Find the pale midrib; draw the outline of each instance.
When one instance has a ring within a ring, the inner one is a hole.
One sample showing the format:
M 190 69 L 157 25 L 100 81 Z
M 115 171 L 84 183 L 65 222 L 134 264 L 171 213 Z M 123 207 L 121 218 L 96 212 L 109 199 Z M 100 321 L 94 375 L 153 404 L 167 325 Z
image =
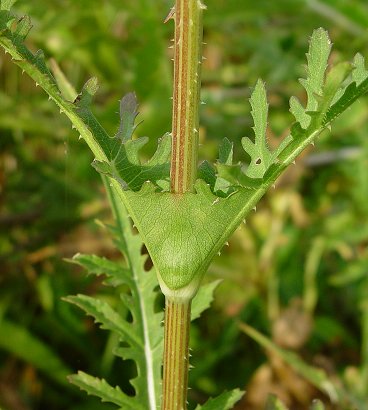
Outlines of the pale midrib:
M 120 231 L 124 238 L 124 242 L 127 249 L 126 253 L 128 266 L 132 272 L 133 282 L 135 285 L 135 290 L 138 296 L 139 304 L 143 327 L 143 339 L 145 359 L 147 374 L 147 388 L 149 404 L 149 410 L 158 410 L 157 398 L 155 392 L 153 364 L 153 357 L 151 345 L 151 341 L 149 337 L 148 321 L 146 314 L 146 307 L 143 296 L 141 294 L 141 286 L 139 286 L 139 277 L 136 272 L 134 262 L 130 256 L 135 250 L 129 251 L 129 237 L 127 240 L 124 233 L 125 229 L 119 209 L 122 206 L 115 200 L 121 196 L 121 186 L 114 181 L 111 186 L 106 176 L 102 176 L 102 179 L 105 185 L 113 210 L 114 215 Z M 117 192 L 115 197 L 113 191 Z
M 154 379 L 153 362 L 153 356 L 150 337 L 146 312 L 146 306 L 144 302 L 144 299 L 141 294 L 141 286 L 137 286 L 139 279 L 134 268 L 134 263 L 129 259 L 129 264 L 132 271 L 138 297 L 143 326 L 143 335 L 145 360 L 147 373 L 147 387 L 150 409 L 151 410 L 157 410 L 158 406 L 156 398 L 155 389 Z

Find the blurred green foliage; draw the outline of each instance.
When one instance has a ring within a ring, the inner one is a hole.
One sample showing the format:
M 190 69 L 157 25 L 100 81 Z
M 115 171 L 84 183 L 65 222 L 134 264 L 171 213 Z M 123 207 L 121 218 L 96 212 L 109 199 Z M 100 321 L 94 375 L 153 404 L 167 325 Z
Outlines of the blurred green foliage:
M 367 408 L 368 404 L 368 137 L 368 117 L 367 100 L 361 100 L 337 121 L 330 135 L 323 136 L 315 149 L 307 152 L 280 180 L 276 188 L 265 197 L 256 213 L 234 235 L 229 245 L 211 265 L 209 279 L 223 278 L 213 309 L 206 312 L 192 329 L 193 364 L 190 397 L 198 402 L 235 386 L 246 389 L 248 393 L 236 409 L 261 409 L 268 393 L 276 393 L 291 409 L 304 409 L 316 396 L 325 403 L 326 409 Z M 92 222 L 95 218 L 109 220 L 110 216 L 99 178 L 90 165 L 92 156 L 65 119 L 37 88 L 1 53 L 0 58 L 0 318 L 0 405 L 4 410 L 83 409 L 102 409 L 98 401 L 84 396 L 65 382 L 65 374 L 81 369 L 105 377 L 112 383 L 127 383 L 133 366 L 116 364 L 110 351 L 115 341 L 61 300 L 62 296 L 79 292 L 93 294 L 112 300 L 117 296 L 107 292 L 95 278 L 85 277 L 80 271 L 61 260 L 78 252 L 117 257 L 109 236 Z M 275 144 L 292 120 L 287 104 L 290 95 L 305 96 L 297 79 L 303 75 L 304 55 L 312 29 L 322 26 L 328 30 L 334 43 L 333 61 L 351 60 L 357 51 L 368 57 L 368 4 L 362 0 L 282 0 L 277 2 L 240 0 L 208 0 L 205 16 L 205 40 L 203 82 L 201 124 L 201 158 L 215 159 L 219 140 L 226 136 L 240 146 L 240 137 L 251 135 L 250 107 L 246 99 L 259 76 L 266 80 L 270 105 L 269 145 Z M 15 10 L 31 16 L 34 27 L 27 41 L 32 49 L 43 49 L 46 55 L 55 59 L 78 90 L 92 74 L 99 78 L 101 87 L 95 106 L 96 115 L 108 130 L 114 132 L 118 126 L 118 99 L 132 89 L 138 94 L 142 122 L 136 134 L 151 136 L 151 150 L 157 138 L 170 130 L 171 56 L 168 49 L 173 27 L 162 23 L 172 4 L 169 0 L 84 1 L 20 0 Z M 297 353 L 309 364 L 323 368 L 330 380 L 342 386 L 346 395 L 340 404 L 334 404 L 310 383 L 300 378 L 273 353 L 263 349 L 239 329 L 238 321 L 243 321 L 265 334 L 280 347 Z

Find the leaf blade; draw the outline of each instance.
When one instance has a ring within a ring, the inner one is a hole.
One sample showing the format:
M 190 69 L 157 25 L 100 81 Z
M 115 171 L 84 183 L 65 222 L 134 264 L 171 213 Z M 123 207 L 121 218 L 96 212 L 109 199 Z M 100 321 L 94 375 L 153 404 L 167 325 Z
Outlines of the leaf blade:
M 228 392 L 223 392 L 219 397 L 209 399 L 204 405 L 198 405 L 195 410 L 228 410 L 232 409 L 235 404 L 241 399 L 244 394 L 244 392 L 238 389 L 233 390 Z
M 81 371 L 76 374 L 72 375 L 68 377 L 69 381 L 80 388 L 86 392 L 90 395 L 96 396 L 100 398 L 102 402 L 107 402 L 115 404 L 122 407 L 127 410 L 144 410 L 144 407 L 139 405 L 135 400 L 125 394 L 121 390 L 118 386 L 114 388 L 106 382 L 106 380 L 91 376 Z

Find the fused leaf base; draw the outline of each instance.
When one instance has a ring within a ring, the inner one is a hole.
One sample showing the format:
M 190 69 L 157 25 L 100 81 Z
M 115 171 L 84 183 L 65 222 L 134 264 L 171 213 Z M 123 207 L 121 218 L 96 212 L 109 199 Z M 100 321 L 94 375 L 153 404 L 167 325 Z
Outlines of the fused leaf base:
M 214 255 L 219 252 L 239 223 L 264 193 L 265 191 L 240 188 L 230 196 L 226 198 L 221 198 L 214 195 L 207 184 L 201 180 L 197 180 L 195 187 L 196 193 L 174 194 L 167 192 L 155 192 L 155 186 L 150 183 L 145 184 L 139 192 L 128 191 L 124 192 L 124 200 L 135 223 L 147 247 L 157 271 L 161 286 L 164 292 L 172 292 L 172 296 L 191 297 L 196 293 L 198 286 Z

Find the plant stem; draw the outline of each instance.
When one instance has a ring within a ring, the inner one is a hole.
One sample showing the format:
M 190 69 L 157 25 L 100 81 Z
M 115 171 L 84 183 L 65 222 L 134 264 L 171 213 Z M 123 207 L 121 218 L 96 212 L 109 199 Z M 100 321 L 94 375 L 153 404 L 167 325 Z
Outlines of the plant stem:
M 162 404 L 162 410 L 185 410 L 187 401 L 188 377 L 189 355 L 189 339 L 190 319 L 191 301 L 179 301 L 166 298 L 165 319 L 165 334 L 164 357 L 163 391 Z
M 202 13 L 204 7 L 200 0 L 176 0 L 174 17 L 175 21 L 174 56 L 173 114 L 172 123 L 172 135 L 173 139 L 171 165 L 171 192 L 178 193 L 193 192 L 197 171 L 197 167 L 199 132 L 199 114 L 202 53 L 202 36 L 203 32 Z
M 200 0 L 176 0 L 174 12 L 175 25 L 174 50 L 174 73 L 173 96 L 172 141 L 171 169 L 170 173 L 171 183 L 171 193 L 176 194 L 183 194 L 187 192 L 193 192 L 197 174 L 198 145 L 199 141 L 199 114 L 202 54 L 202 36 L 203 32 L 202 13 L 204 7 Z M 191 298 L 174 298 L 166 296 L 163 374 L 163 383 L 162 410 L 185 410 L 187 406 L 188 373 L 189 359 L 189 338 L 191 303 Z

